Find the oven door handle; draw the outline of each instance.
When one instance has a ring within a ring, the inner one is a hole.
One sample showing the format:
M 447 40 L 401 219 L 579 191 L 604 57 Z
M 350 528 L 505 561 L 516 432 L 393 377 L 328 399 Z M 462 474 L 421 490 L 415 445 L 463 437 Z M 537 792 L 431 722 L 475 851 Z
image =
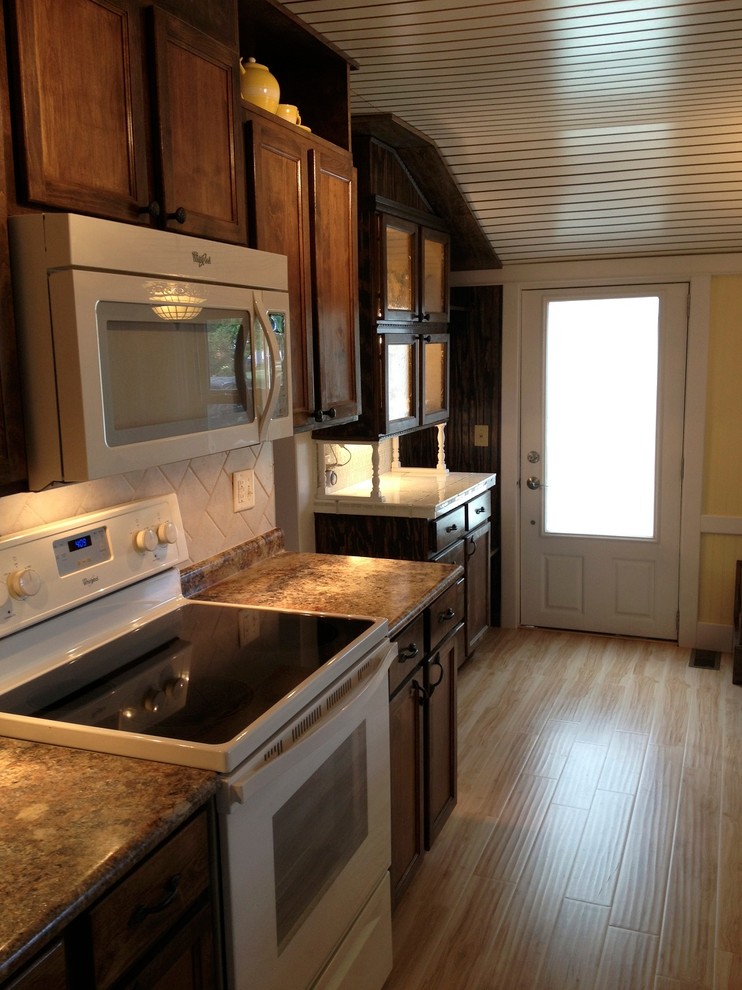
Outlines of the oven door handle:
M 325 708 L 326 698 L 290 722 L 280 733 L 278 738 L 274 737 L 251 759 L 249 764 L 239 775 L 227 782 L 220 795 L 219 804 L 220 811 L 226 811 L 234 803 L 244 804 L 261 788 L 271 783 L 286 770 L 284 762 L 290 752 L 294 765 L 311 757 L 335 735 L 353 727 L 358 720 L 357 708 L 365 703 L 378 689 L 383 688 L 386 696 L 388 689 L 388 670 L 397 654 L 397 645 L 387 645 L 383 657 L 374 673 L 346 694 L 329 711 Z M 314 719 L 314 713 L 322 706 L 321 716 Z M 297 727 L 307 726 L 304 732 L 297 732 Z

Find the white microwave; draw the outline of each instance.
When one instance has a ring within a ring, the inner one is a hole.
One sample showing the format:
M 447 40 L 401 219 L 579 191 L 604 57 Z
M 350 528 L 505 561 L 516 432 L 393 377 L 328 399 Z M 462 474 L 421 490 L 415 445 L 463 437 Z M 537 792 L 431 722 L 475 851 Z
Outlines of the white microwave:
M 284 256 L 162 231 L 73 214 L 28 214 L 8 219 L 31 490 L 39 490 L 54 482 L 79 482 L 291 436 L 292 420 L 287 262 Z

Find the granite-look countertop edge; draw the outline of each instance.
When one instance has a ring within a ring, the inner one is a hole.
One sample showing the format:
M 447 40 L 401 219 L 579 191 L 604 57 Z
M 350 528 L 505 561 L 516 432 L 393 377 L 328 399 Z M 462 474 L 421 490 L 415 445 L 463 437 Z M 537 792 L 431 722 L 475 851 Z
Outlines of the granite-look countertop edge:
M 391 637 L 465 573 L 460 565 L 433 562 L 285 551 L 202 590 L 194 596 L 204 600 L 253 606 L 387 618 Z
M 2 787 L 2 814 L 0 818 L 0 900 L 4 904 L 0 919 L 0 980 L 4 979 L 64 931 L 65 927 L 161 842 L 216 792 L 217 775 L 206 771 L 2 737 L 0 741 L 0 783 Z

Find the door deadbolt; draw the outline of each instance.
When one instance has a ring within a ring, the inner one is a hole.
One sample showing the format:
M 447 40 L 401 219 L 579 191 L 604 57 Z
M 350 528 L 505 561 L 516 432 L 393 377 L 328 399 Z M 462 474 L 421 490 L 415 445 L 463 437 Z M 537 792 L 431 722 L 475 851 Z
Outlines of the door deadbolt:
M 540 460 L 540 454 L 534 450 L 530 450 L 527 455 L 527 459 L 529 463 L 538 463 Z

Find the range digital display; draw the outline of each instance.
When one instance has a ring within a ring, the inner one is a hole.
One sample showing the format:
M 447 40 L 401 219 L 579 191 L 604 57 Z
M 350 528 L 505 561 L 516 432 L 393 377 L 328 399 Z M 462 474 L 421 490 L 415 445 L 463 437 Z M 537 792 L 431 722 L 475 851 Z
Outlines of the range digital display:
M 73 552 L 87 548 L 92 546 L 92 537 L 89 533 L 85 535 L 77 537 L 73 540 L 68 541 L 68 548 L 70 552 Z

